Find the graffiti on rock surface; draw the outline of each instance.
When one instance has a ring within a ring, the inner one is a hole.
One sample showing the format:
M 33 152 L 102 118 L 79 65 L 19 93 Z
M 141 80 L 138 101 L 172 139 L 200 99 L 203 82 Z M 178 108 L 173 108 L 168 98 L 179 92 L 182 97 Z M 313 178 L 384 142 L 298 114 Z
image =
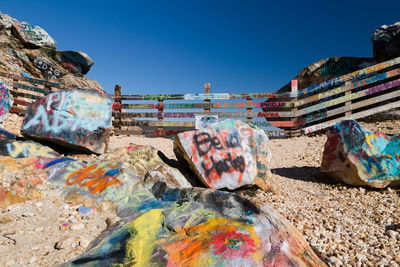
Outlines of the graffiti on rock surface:
M 1 96 L 0 103 L 0 122 L 3 122 L 6 118 L 11 107 L 13 103 L 13 99 L 9 91 L 9 90 L 4 83 L 5 82 L 0 81 L 0 98 Z
M 178 147 L 180 151 L 185 153 L 190 159 L 189 164 L 193 164 L 197 171 L 200 179 L 208 186 L 212 188 L 236 188 L 246 184 L 258 183 L 255 178 L 257 176 L 262 180 L 267 179 L 267 174 L 269 174 L 269 170 L 266 166 L 269 159 L 269 155 L 267 147 L 268 138 L 264 131 L 252 128 L 242 121 L 226 120 L 226 121 L 214 124 L 209 127 L 195 131 L 185 132 L 178 135 L 179 139 Z M 265 185 L 260 181 L 260 187 Z
M 61 72 L 59 69 L 55 68 L 53 64 L 52 63 L 40 60 L 38 63 L 37 68 L 41 70 L 42 70 L 42 72 L 50 78 L 52 79 L 56 79 L 60 77 L 62 73 Z
M 351 64 L 349 60 L 342 60 L 344 61 L 336 62 L 328 62 L 324 64 L 321 68 L 321 74 L 324 75 L 342 75 L 348 73 L 350 70 Z
M 43 39 L 43 35 L 33 27 L 27 22 L 20 22 L 13 25 L 18 32 L 21 37 L 22 38 L 23 38 L 26 43 L 37 43 L 38 40 L 42 40 Z
M 41 144 L 30 141 L 14 141 L 16 142 L 8 143 L 6 145 L 8 155 L 14 158 L 40 157 L 47 158 L 53 158 L 59 156 L 59 154 L 50 148 L 46 146 L 41 145 Z
M 112 100 L 111 98 L 104 98 L 95 94 L 91 94 L 79 91 L 58 91 L 47 96 L 40 101 L 34 108 L 37 108 L 35 115 L 28 120 L 23 127 L 24 130 L 28 129 L 33 126 L 42 126 L 44 132 L 49 132 L 55 134 L 55 135 L 60 134 L 64 131 L 76 131 L 80 129 L 89 131 L 93 131 L 101 127 L 106 128 L 111 127 L 111 108 Z
M 217 115 L 213 115 L 207 116 L 201 115 L 203 116 L 195 116 L 196 119 L 195 126 L 196 129 L 201 129 L 207 127 L 211 124 L 219 122 L 218 121 L 218 117 Z
M 351 154 L 355 161 L 355 163 L 366 177 L 368 182 L 376 180 L 398 180 L 400 172 L 400 136 L 389 137 L 382 133 L 370 131 L 360 125 L 355 121 L 351 120 L 347 120 L 337 124 L 330 131 L 329 144 L 325 147 L 328 147 L 327 155 L 331 161 L 335 159 L 331 152 L 338 149 L 334 147 L 340 142 L 335 140 L 342 140 L 345 146 L 345 151 Z M 341 139 L 338 138 L 340 134 Z

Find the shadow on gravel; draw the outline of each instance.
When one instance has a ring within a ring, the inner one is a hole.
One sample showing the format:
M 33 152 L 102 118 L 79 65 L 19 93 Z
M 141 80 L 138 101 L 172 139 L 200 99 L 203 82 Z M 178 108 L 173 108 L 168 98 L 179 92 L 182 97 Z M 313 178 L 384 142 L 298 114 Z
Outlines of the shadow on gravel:
M 306 167 L 296 167 L 280 168 L 276 168 L 271 170 L 273 174 L 276 174 L 287 178 L 309 182 L 316 182 L 328 184 L 336 184 L 336 181 L 328 176 L 328 175 L 322 172 L 321 172 L 319 167 L 310 167 L 304 166 Z

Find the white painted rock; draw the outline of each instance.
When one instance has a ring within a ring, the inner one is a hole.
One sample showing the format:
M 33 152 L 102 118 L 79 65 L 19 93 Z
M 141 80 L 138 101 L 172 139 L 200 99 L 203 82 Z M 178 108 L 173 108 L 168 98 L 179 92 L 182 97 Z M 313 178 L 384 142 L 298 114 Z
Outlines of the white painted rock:
M 271 174 L 268 165 L 271 154 L 269 153 L 267 145 L 269 140 L 264 131 L 253 128 L 239 120 L 226 120 L 222 122 L 214 124 L 209 127 L 203 129 L 181 133 L 176 136 L 174 142 L 174 151 L 178 158 L 188 163 L 191 168 L 199 179 L 207 186 L 214 189 L 226 188 L 235 189 L 245 185 L 257 184 L 262 188 L 266 188 Z

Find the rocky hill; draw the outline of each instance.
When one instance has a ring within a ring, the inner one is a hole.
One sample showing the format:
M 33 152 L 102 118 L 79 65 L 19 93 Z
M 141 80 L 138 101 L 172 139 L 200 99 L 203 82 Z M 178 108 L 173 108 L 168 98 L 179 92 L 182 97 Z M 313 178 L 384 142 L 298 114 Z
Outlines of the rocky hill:
M 45 30 L 38 26 L 34 26 L 25 21 L 20 21 L 6 14 L 0 13 L 0 72 L 11 73 L 26 77 L 44 79 L 54 82 L 66 87 L 73 87 L 97 89 L 104 90 L 98 82 L 84 77 L 88 72 L 94 63 L 90 57 L 83 52 L 71 51 L 61 51 L 57 50 L 57 43 Z

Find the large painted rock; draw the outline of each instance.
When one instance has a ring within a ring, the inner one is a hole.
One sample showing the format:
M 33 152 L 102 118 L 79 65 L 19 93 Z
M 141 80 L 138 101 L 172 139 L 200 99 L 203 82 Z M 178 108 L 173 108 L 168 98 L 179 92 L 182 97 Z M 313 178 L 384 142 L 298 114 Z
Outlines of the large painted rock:
M 332 127 L 327 134 L 328 138 L 325 146 L 321 169 L 325 172 L 349 185 L 366 186 L 377 188 L 383 188 L 389 185 L 393 185 L 400 184 L 400 136 L 395 136 L 391 137 L 379 132 L 373 132 L 363 127 L 353 120 L 344 120 Z
M 9 89 L 6 87 L 5 83 L 0 80 L 0 123 L 4 121 L 6 119 L 11 107 L 13 104 L 13 98 L 10 93 Z
M 213 124 L 209 127 L 198 130 L 184 132 L 177 135 L 174 141 L 174 151 L 178 158 L 188 163 L 190 167 L 201 181 L 207 186 L 214 189 L 226 188 L 235 189 L 245 185 L 256 184 L 262 188 L 266 188 L 270 182 L 270 170 L 268 166 L 270 155 L 268 148 L 268 138 L 264 131 L 255 129 L 240 120 L 226 120 L 220 123 Z
M 38 101 L 29 105 L 22 126 L 21 133 L 26 137 L 51 141 L 64 146 L 73 151 L 80 151 L 100 154 L 105 152 L 111 130 L 111 119 L 113 99 L 109 96 L 104 94 L 100 94 L 96 91 L 92 90 L 62 90 L 50 94 Z
M 157 151 L 153 147 L 133 145 L 122 148 L 116 149 L 104 155 L 101 159 L 87 162 L 79 160 L 75 161 L 68 161 L 57 164 L 48 169 L 51 184 L 61 189 L 65 198 L 70 199 L 72 195 L 81 195 L 77 197 L 82 199 L 82 196 L 95 200 L 94 205 L 98 205 L 103 203 L 107 203 L 114 206 L 120 217 L 131 209 L 132 203 L 136 203 L 137 199 L 135 192 L 143 186 L 142 184 L 145 179 L 148 185 L 159 181 L 164 182 L 171 187 L 192 187 L 179 172 L 163 163 L 157 155 Z
M 67 69 L 71 72 L 74 73 L 78 73 L 87 74 L 91 67 L 94 63 L 92 59 L 86 54 L 82 52 L 70 51 L 57 51 L 56 54 L 56 59 Z
M 269 206 L 259 208 L 235 194 L 208 189 L 197 188 L 189 189 L 167 188 L 165 184 L 157 183 L 147 190 L 137 193 L 137 206 L 131 210 L 131 216 L 111 226 L 89 245 L 89 249 L 77 258 L 62 266 L 326 266 L 316 255 L 299 232 Z
M 33 27 L 27 22 L 19 22 L 12 25 L 12 34 L 21 41 L 24 46 L 28 48 L 34 48 L 47 47 L 56 49 L 57 45 L 55 41 L 45 30 L 38 26 Z
M 372 39 L 373 47 L 373 51 L 374 57 L 382 61 L 388 60 L 400 56 L 400 22 L 388 26 L 384 25 L 379 28 L 375 30 Z

